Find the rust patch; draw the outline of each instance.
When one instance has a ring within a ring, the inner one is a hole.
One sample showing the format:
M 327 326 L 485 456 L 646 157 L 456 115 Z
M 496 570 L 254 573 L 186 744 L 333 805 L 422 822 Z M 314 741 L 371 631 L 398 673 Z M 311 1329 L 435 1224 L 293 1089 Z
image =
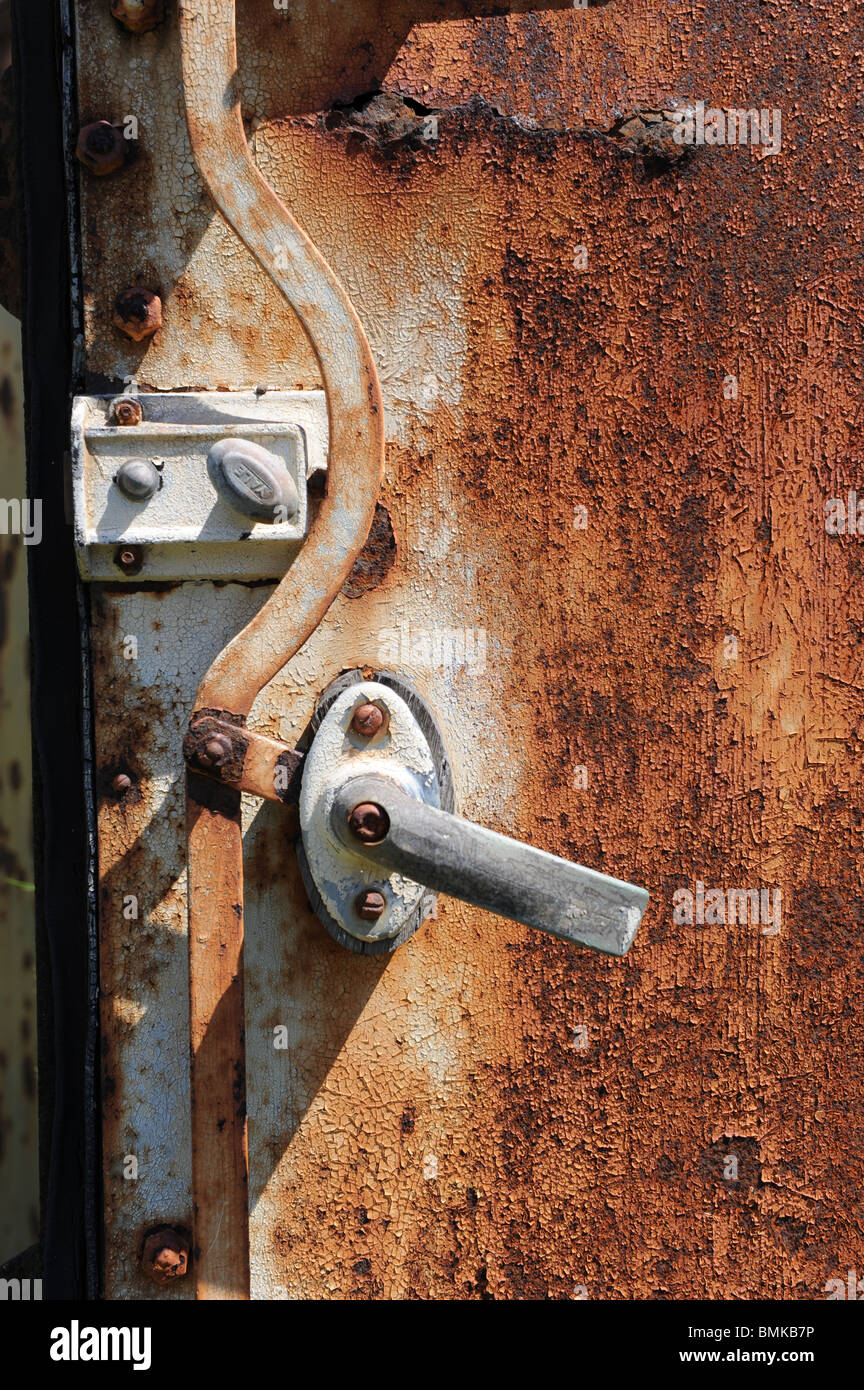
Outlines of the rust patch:
M 417 149 L 438 139 L 438 114 L 417 101 L 390 91 L 376 91 L 359 97 L 347 104 L 334 106 L 323 118 L 324 128 L 329 131 L 339 131 L 382 149 L 397 144 Z
M 381 503 L 376 503 L 375 514 L 367 541 L 356 561 L 342 591 L 345 596 L 352 599 L 359 598 L 377 588 L 383 581 L 396 562 L 397 547 L 389 510 Z
M 693 148 L 675 139 L 675 132 L 681 128 L 671 111 L 637 108 L 615 122 L 607 133 L 613 139 L 619 142 L 625 150 L 644 159 L 647 169 L 661 172 L 664 168 L 678 163 L 693 153 Z

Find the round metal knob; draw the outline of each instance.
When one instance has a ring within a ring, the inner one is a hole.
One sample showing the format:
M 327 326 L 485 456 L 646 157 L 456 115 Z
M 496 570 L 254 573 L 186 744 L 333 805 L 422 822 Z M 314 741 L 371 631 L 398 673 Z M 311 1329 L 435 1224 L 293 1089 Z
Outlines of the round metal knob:
M 114 480 L 121 491 L 129 500 L 139 502 L 148 500 L 162 487 L 162 480 L 159 469 L 152 461 L 141 458 L 133 458 L 123 463 L 115 476 Z
M 299 501 L 296 485 L 283 459 L 252 442 L 234 438 L 219 441 L 211 448 L 208 457 L 208 470 L 215 487 L 230 505 L 247 516 L 275 523 L 283 522 L 298 511 Z

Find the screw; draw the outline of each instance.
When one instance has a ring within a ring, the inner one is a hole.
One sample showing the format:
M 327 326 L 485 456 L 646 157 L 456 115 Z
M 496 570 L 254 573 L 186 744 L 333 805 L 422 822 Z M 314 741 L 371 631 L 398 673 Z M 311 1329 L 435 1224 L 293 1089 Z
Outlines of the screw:
M 389 817 L 385 809 L 373 803 L 361 803 L 352 810 L 348 818 L 349 833 L 362 843 L 371 845 L 380 843 L 385 839 L 390 827 Z
M 175 1229 L 166 1227 L 153 1232 L 145 1239 L 141 1255 L 141 1268 L 144 1275 L 152 1282 L 162 1286 L 168 1285 L 185 1276 L 188 1272 L 189 1244 L 185 1236 Z
M 385 911 L 386 903 L 384 896 L 376 890 L 366 890 L 357 897 L 354 906 L 358 917 L 365 921 L 377 921 Z
M 115 301 L 114 324 L 127 336 L 136 341 L 140 341 L 151 336 L 162 327 L 162 303 L 159 295 L 139 286 L 133 286 L 125 289 L 119 293 Z
M 143 408 L 140 401 L 132 397 L 119 397 L 111 402 L 109 409 L 109 418 L 116 426 L 137 426 L 143 421 Z
M 124 795 L 132 787 L 132 780 L 126 773 L 119 773 L 113 779 L 111 785 L 112 791 L 118 799 Z
M 156 27 L 164 18 L 164 0 L 111 0 L 111 14 L 131 33 L 144 33 Z
M 105 176 L 114 173 L 122 167 L 125 161 L 127 152 L 127 143 L 121 131 L 109 122 L 104 120 L 83 126 L 79 133 L 76 149 L 78 161 L 93 174 L 99 176 Z
M 361 737 L 369 739 L 379 733 L 383 726 L 385 718 L 383 710 L 377 705 L 370 703 L 363 703 L 354 712 L 351 724 L 352 730 Z
M 115 563 L 124 573 L 131 574 L 137 573 L 143 565 L 143 550 L 139 547 L 127 547 L 117 552 L 115 556 Z
M 215 734 L 209 738 L 203 747 L 197 752 L 197 760 L 201 766 L 210 769 L 217 769 L 223 766 L 230 759 L 232 752 L 232 745 L 228 737 L 222 734 Z

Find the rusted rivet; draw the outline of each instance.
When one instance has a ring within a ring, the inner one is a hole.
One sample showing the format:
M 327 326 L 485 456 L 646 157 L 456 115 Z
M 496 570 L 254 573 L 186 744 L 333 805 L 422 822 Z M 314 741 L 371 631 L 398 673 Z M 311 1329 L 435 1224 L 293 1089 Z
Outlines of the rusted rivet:
M 211 736 L 197 754 L 197 760 L 201 766 L 210 769 L 215 769 L 224 765 L 231 758 L 232 748 L 231 742 L 226 735 L 216 734 Z
M 111 15 L 132 33 L 144 33 L 154 28 L 164 20 L 164 0 L 111 0 Z
M 111 785 L 112 792 L 119 798 L 123 796 L 127 791 L 131 789 L 132 781 L 130 777 L 124 773 L 119 773 L 113 779 Z
M 79 133 L 76 149 L 76 154 L 79 161 L 90 172 L 98 176 L 110 175 L 122 167 L 127 156 L 127 143 L 121 130 L 107 121 L 103 120 L 83 126 Z
M 139 425 L 143 419 L 143 408 L 140 402 L 133 397 L 123 396 L 114 399 L 111 403 L 109 409 L 109 418 L 112 423 L 118 426 L 129 427 Z
M 383 711 L 378 705 L 370 703 L 363 703 L 354 712 L 351 724 L 352 729 L 355 733 L 364 738 L 371 738 L 380 732 L 384 724 L 385 717 Z
M 352 810 L 348 819 L 348 828 L 352 836 L 364 844 L 378 844 L 384 840 L 390 828 L 389 816 L 384 808 L 374 803 L 361 803 Z
M 357 897 L 354 905 L 357 916 L 366 921 L 377 921 L 385 911 L 386 903 L 384 896 L 376 890 L 366 890 Z
M 133 286 L 125 289 L 119 293 L 115 301 L 114 324 L 127 336 L 136 341 L 140 341 L 151 336 L 162 327 L 162 302 L 158 295 L 139 286 Z
M 114 562 L 124 573 L 129 574 L 137 573 L 143 565 L 143 552 L 141 547 L 125 547 L 115 553 Z
M 170 1284 L 186 1275 L 188 1271 L 189 1255 L 189 1241 L 180 1231 L 167 1227 L 156 1230 L 146 1237 L 141 1254 L 141 1268 L 145 1277 L 154 1283 L 163 1286 Z

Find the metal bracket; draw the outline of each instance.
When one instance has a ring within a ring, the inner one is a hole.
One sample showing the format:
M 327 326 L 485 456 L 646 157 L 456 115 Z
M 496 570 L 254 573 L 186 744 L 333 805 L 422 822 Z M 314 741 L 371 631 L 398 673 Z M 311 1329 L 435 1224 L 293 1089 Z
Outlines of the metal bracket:
M 76 397 L 72 415 L 72 469 L 76 552 L 82 577 L 91 580 L 268 579 L 283 576 L 308 530 L 307 477 L 327 467 L 328 429 L 325 395 L 322 391 L 252 393 L 142 393 L 126 399 L 141 409 L 112 412 L 112 397 Z M 285 478 L 293 506 L 271 522 L 244 513 L 236 483 L 213 466 L 213 448 L 226 439 L 244 440 Z M 125 414 L 139 423 L 115 423 Z M 143 495 L 130 495 L 137 486 Z M 148 475 L 155 483 L 148 491 Z

